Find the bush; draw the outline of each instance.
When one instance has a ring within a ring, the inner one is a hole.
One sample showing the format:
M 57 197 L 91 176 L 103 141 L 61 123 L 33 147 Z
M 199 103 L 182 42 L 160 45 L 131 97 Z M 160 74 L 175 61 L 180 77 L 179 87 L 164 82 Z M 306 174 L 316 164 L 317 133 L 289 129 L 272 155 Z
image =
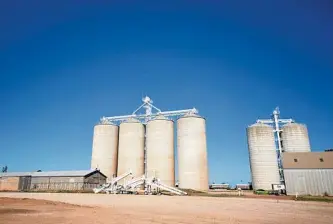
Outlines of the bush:
M 268 193 L 269 192 L 262 189 L 259 189 L 253 192 L 256 194 L 261 195 L 267 195 Z

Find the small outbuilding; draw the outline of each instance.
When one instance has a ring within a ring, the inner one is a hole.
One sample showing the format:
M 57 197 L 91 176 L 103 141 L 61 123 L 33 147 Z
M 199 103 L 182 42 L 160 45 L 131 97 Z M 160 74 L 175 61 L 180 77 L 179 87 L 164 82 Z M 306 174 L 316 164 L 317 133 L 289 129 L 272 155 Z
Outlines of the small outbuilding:
M 286 190 L 287 195 L 328 195 L 333 196 L 333 152 L 287 152 L 283 153 L 282 161 Z
M 5 191 L 24 191 L 29 190 L 36 191 L 59 190 L 89 190 L 102 184 L 106 183 L 106 176 L 98 170 L 82 170 L 78 171 L 58 171 L 36 172 L 18 172 L 0 173 L 0 190 Z
M 29 189 L 30 187 L 31 173 L 29 172 L 13 172 L 9 173 L 0 173 L 0 191 L 21 191 Z

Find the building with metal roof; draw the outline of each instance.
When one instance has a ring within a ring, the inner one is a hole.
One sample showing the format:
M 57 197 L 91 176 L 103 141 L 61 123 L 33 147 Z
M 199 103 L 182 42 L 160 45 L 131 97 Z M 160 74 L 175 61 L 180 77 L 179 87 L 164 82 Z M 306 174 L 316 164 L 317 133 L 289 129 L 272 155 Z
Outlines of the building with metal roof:
M 285 152 L 282 157 L 282 161 L 285 183 L 286 191 L 288 195 L 333 195 L 333 152 Z
M 103 175 L 99 170 L 73 170 L 71 171 L 50 171 L 32 172 L 12 172 L 0 173 L 0 177 L 6 176 L 9 177 L 28 176 L 37 177 L 55 177 L 74 176 L 72 177 L 79 176 L 86 176 L 92 174 L 90 173 L 99 172 Z
M 13 177 L 28 176 L 32 176 L 30 175 L 34 172 L 6 172 L 4 173 L 0 173 L 0 178 L 3 177 Z
M 91 189 L 106 182 L 106 176 L 98 170 L 76 170 L 74 171 L 57 171 L 35 172 L 16 172 L 0 173 L 0 191 L 13 191 L 32 190 L 36 191 L 51 190 L 84 190 Z

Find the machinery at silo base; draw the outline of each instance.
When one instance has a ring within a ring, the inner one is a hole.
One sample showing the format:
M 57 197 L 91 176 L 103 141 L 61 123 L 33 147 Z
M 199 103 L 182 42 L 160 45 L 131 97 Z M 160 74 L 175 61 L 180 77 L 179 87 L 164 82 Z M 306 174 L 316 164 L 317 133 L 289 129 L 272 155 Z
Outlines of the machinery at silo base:
M 118 185 L 118 182 L 126 178 L 127 177 L 132 176 L 132 172 L 129 171 L 119 176 L 114 178 L 109 182 L 98 187 L 93 189 L 94 193 L 98 193 L 115 194 L 138 194 L 140 186 L 145 185 L 145 190 L 144 195 L 162 195 L 161 191 L 166 191 L 178 195 L 187 195 L 187 193 L 178 189 L 175 187 L 171 187 L 164 184 L 159 179 L 154 177 L 150 178 L 146 178 L 144 175 L 140 177 L 134 178 L 127 182 L 122 185 Z

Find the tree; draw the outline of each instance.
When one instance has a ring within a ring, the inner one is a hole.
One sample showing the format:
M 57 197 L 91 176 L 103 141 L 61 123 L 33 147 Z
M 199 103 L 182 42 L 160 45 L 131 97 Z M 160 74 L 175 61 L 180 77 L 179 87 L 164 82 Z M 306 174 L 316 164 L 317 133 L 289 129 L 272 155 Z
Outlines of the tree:
M 2 168 L 2 173 L 7 173 L 8 169 L 7 164 L 6 166 Z

